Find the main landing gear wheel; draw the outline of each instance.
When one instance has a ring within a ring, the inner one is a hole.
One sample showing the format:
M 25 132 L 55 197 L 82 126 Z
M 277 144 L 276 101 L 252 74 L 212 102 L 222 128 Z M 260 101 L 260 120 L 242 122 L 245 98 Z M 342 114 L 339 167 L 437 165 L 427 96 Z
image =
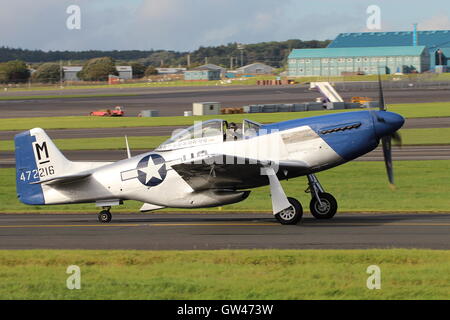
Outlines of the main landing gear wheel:
M 332 195 L 328 193 L 319 193 L 320 204 L 316 197 L 313 197 L 310 202 L 310 210 L 312 215 L 317 219 L 329 219 L 333 218 L 336 213 L 338 208 L 336 199 Z
M 99 222 L 103 223 L 107 223 L 111 221 L 112 217 L 112 216 L 109 210 L 103 210 L 98 214 L 98 218 Z
M 303 209 L 299 201 L 294 198 L 289 197 L 287 198 L 292 207 L 290 207 L 280 212 L 275 215 L 276 218 L 281 224 L 286 225 L 292 225 L 296 224 L 301 220 L 303 213 Z

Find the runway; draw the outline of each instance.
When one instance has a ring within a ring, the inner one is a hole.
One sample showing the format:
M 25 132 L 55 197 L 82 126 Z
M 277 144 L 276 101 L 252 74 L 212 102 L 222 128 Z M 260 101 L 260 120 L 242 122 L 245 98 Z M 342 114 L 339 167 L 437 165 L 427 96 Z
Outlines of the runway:
M 124 106 L 126 116 L 136 116 L 143 110 L 150 109 L 159 111 L 160 116 L 182 116 L 184 110 L 192 110 L 192 102 L 213 101 L 221 102 L 223 107 L 239 107 L 250 104 L 275 103 L 297 103 L 313 101 L 321 95 L 317 92 L 310 91 L 306 85 L 289 86 L 250 86 L 179 88 L 164 88 L 90 89 L 57 91 L 25 92 L 16 92 L 0 93 L 0 96 L 58 95 L 83 94 L 133 94 L 129 96 L 66 98 L 23 100 L 0 100 L 0 113 L 2 118 L 39 117 L 56 116 L 77 116 L 88 115 L 90 111 L 108 108 L 118 105 Z M 424 88 L 408 87 L 395 87 L 395 82 L 392 88 L 386 87 L 385 96 L 388 104 L 450 101 L 450 93 L 449 86 L 433 86 Z M 347 102 L 354 96 L 365 96 L 376 98 L 378 94 L 376 83 L 344 83 L 336 86 L 337 90 Z
M 108 224 L 102 224 L 96 221 L 96 214 L 74 214 L 40 215 L 33 214 L 15 215 L 4 214 L 0 215 L 0 249 L 127 249 L 150 250 L 231 249 L 268 249 L 272 248 L 285 249 L 355 249 L 378 248 L 411 248 L 450 249 L 450 214 L 415 214 L 411 213 L 399 214 L 339 214 L 332 220 L 319 222 L 306 213 L 302 223 L 294 226 L 282 226 L 269 214 L 242 213 L 230 214 L 184 214 L 154 213 L 152 214 L 113 214 L 113 221 Z

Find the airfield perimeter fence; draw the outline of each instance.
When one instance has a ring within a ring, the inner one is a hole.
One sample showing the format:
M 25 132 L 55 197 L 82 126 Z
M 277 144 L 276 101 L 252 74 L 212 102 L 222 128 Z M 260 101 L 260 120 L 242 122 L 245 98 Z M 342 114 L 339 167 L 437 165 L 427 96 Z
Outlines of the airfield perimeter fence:
M 390 90 L 397 90 L 401 89 L 408 90 L 420 89 L 439 90 L 450 90 L 450 81 L 423 81 L 419 80 L 409 81 L 405 80 L 397 81 L 390 80 L 388 81 L 384 80 L 382 83 L 383 89 Z M 334 82 L 334 86 L 336 90 L 341 91 L 369 91 L 378 90 L 379 85 L 377 81 L 361 81 L 363 82 L 352 81 L 344 82 Z
M 416 74 L 399 76 L 391 75 L 383 79 L 383 88 L 387 90 L 412 89 L 450 90 L 450 73 L 439 74 L 431 73 L 425 73 L 423 74 Z M 375 76 L 339 76 L 337 77 L 304 77 L 292 78 L 301 87 L 308 88 L 310 82 L 324 81 L 329 82 L 339 91 L 372 91 L 378 89 L 378 82 Z M 19 83 L 0 83 L 0 92 L 4 93 L 9 89 L 17 88 L 50 87 L 57 89 L 62 85 L 65 87 L 77 86 L 75 87 L 92 87 L 108 85 L 108 81 L 64 81 L 63 83 L 56 81 L 42 82 L 30 78 L 28 81 Z M 169 83 L 173 81 L 177 86 L 183 80 L 182 75 L 159 75 L 136 79 L 123 79 L 117 84 L 144 85 L 154 83 Z M 216 85 L 218 81 L 206 81 L 201 84 L 208 85 Z M 271 82 L 276 81 L 272 79 L 266 81 Z M 281 84 L 290 86 L 290 84 L 280 83 Z

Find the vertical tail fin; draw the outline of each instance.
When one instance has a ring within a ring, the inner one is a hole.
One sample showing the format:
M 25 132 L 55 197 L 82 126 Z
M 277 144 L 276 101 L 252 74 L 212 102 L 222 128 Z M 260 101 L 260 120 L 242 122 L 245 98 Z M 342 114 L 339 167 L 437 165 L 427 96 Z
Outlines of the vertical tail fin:
M 35 182 L 55 176 L 64 174 L 66 170 L 70 167 L 71 162 L 67 160 L 47 135 L 43 129 L 39 128 L 35 128 L 25 132 L 15 135 L 16 179 L 16 188 L 18 197 L 20 201 L 26 204 L 37 205 L 41 205 L 45 204 L 45 199 L 41 184 L 32 184 Z

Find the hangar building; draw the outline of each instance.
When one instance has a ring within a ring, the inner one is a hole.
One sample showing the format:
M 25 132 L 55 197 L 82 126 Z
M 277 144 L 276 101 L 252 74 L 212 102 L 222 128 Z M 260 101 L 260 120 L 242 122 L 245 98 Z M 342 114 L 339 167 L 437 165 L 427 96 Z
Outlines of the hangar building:
M 254 63 L 244 66 L 243 66 L 235 70 L 236 73 L 241 74 L 271 74 L 274 72 L 275 68 L 265 64 L 256 62 L 258 63 Z
M 204 64 L 206 65 L 202 65 L 195 68 L 192 70 L 211 70 L 215 71 L 219 70 L 221 75 L 223 75 L 226 71 L 226 69 L 220 66 L 213 64 Z
M 380 73 L 386 73 L 390 74 L 398 72 L 406 73 L 411 72 L 423 72 L 427 71 L 444 72 L 450 69 L 450 30 L 426 31 L 417 31 L 415 26 L 414 31 L 394 32 L 376 32 L 342 33 L 325 49 L 294 49 L 289 56 L 288 65 L 288 76 L 338 76 L 347 73 L 357 73 L 372 74 L 377 73 L 376 68 L 380 67 Z
M 370 47 L 401 46 L 422 45 L 427 47 L 430 57 L 430 69 L 434 69 L 436 65 L 450 66 L 450 30 L 438 30 L 436 31 L 417 31 L 395 32 L 375 32 L 353 33 L 340 33 L 337 37 L 327 48 Z
M 398 72 L 408 73 L 411 72 L 423 72 L 429 70 L 429 53 L 425 46 L 406 46 L 402 47 L 376 47 L 334 48 L 312 49 L 294 49 L 288 57 L 288 76 L 339 76 L 346 73 L 377 74 L 390 74 Z
M 206 64 L 201 66 L 200 66 L 193 69 L 184 71 L 184 80 L 192 81 L 211 80 L 220 80 L 223 74 L 225 73 L 226 69 L 217 65 L 211 64 Z

